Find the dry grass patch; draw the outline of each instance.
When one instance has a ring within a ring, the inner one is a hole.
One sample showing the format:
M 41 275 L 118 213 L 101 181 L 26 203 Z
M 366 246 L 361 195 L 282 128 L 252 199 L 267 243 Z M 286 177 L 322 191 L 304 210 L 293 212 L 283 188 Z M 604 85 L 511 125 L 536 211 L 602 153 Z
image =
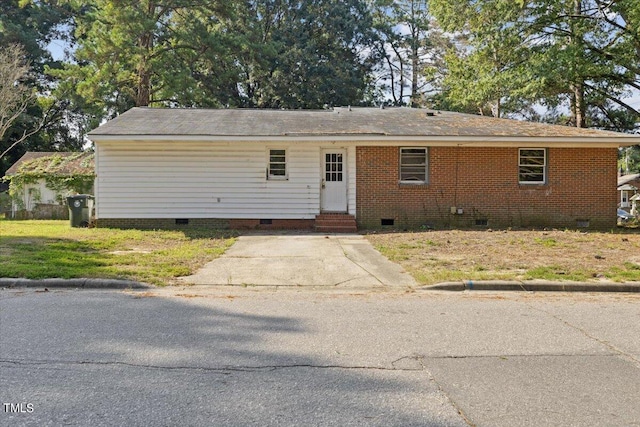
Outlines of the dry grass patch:
M 441 230 L 435 231 L 375 233 L 366 234 L 366 238 L 383 254 L 393 261 L 398 262 L 422 284 L 430 284 L 454 280 L 529 280 L 534 279 L 592 281 L 606 280 L 619 281 L 640 281 L 640 235 L 637 231 L 589 232 L 570 230 Z

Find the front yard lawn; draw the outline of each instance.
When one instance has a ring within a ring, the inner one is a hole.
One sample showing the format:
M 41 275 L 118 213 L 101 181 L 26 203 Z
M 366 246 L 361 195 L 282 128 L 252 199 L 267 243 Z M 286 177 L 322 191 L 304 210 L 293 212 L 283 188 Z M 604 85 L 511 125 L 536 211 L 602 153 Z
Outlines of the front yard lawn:
M 587 232 L 571 230 L 438 230 L 407 232 L 370 232 L 365 236 L 383 255 L 400 264 L 422 284 L 464 280 L 528 280 L 535 279 L 589 281 L 640 281 L 640 232 L 633 230 L 606 232 Z M 177 277 L 191 274 L 206 263 L 218 257 L 235 241 L 236 232 L 223 230 L 193 229 L 177 231 L 70 228 L 68 221 L 13 221 L 0 219 L 0 277 L 40 279 L 45 278 L 113 278 L 134 280 L 157 285 L 175 284 Z
M 563 230 L 536 231 L 532 230 L 439 230 L 418 232 L 386 232 L 370 233 L 365 236 L 383 255 L 400 264 L 422 284 L 433 284 L 446 281 L 471 280 L 530 280 L 534 279 L 580 281 L 640 281 L 640 233 L 634 230 L 606 232 Z
M 201 229 L 179 231 L 131 230 L 92 228 L 71 228 L 68 221 L 13 221 L 0 219 L 0 277 L 37 279 L 46 278 L 112 278 L 134 280 L 157 285 L 174 284 L 177 277 L 191 274 L 207 262 L 219 257 L 235 240 L 233 232 L 228 231 Z

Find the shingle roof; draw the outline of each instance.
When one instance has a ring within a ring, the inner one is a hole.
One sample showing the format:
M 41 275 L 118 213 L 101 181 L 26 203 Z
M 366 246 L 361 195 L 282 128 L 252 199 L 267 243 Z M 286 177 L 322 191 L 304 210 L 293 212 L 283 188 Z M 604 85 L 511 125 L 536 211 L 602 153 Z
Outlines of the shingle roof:
M 618 186 L 620 186 L 628 183 L 634 181 L 640 180 L 640 174 L 626 174 L 628 175 L 619 176 L 618 179 Z
M 94 153 L 88 152 L 27 152 L 6 171 L 5 176 L 14 175 L 19 171 L 36 171 L 60 175 L 85 174 L 93 173 L 94 169 Z
M 636 140 L 628 145 L 640 143 L 640 137 L 620 133 L 528 122 L 449 112 L 435 112 L 422 109 L 400 108 L 350 108 L 344 107 L 331 110 L 182 109 L 133 108 L 90 132 L 88 137 L 137 135 L 144 136 L 218 136 L 241 137 L 280 136 L 362 136 L 413 137 L 417 136 L 432 137 L 546 137 L 595 139 L 602 138 L 618 138 L 625 143 L 629 142 L 625 138 Z

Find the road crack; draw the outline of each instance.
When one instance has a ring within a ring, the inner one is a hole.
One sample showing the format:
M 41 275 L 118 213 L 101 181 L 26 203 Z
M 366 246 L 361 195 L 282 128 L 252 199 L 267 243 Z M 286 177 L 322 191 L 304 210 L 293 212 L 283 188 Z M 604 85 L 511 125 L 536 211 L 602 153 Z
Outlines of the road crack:
M 20 359 L 0 359 L 0 364 L 7 364 L 21 366 L 59 365 L 70 366 L 119 366 L 148 369 L 169 370 L 182 370 L 205 371 L 225 373 L 238 372 L 250 372 L 273 371 L 283 369 L 294 369 L 299 368 L 322 369 L 363 370 L 386 371 L 393 371 L 400 372 L 422 370 L 420 369 L 394 367 L 392 361 L 392 367 L 359 365 L 346 365 L 328 364 L 324 365 L 312 364 L 298 364 L 294 363 L 290 364 L 270 365 L 244 365 L 211 367 L 201 366 L 174 366 L 145 364 L 141 364 L 119 361 L 97 361 L 83 360 L 79 361 L 32 359 L 34 360 Z
M 543 308 L 539 308 L 528 304 L 530 308 L 546 314 L 559 321 L 565 325 L 577 331 L 578 331 L 586 337 L 594 341 L 607 348 L 614 353 L 636 365 L 640 369 L 640 359 L 629 353 L 619 348 L 613 344 L 590 333 L 585 329 L 579 326 L 573 324 L 560 316 L 548 311 Z

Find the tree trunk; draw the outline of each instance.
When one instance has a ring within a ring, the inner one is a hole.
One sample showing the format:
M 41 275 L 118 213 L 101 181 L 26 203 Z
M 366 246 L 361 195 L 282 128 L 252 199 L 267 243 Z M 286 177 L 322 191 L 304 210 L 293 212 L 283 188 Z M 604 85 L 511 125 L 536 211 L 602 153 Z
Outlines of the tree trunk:
M 139 46 L 141 53 L 141 57 L 138 66 L 138 80 L 136 98 L 136 107 L 148 106 L 150 102 L 151 82 L 151 72 L 147 63 L 152 45 L 152 36 L 148 33 L 144 33 L 139 40 Z
M 498 98 L 494 106 L 492 106 L 492 112 L 494 117 L 500 118 L 501 116 L 501 100 L 502 99 Z
M 410 106 L 416 109 L 419 105 L 418 81 L 419 67 L 419 30 L 416 24 L 416 18 L 415 1 L 411 1 L 411 33 L 412 38 L 411 43 L 411 62 L 412 66 L 411 68 L 412 76 L 411 89 Z
M 412 45 L 412 79 L 410 104 L 413 109 L 419 107 L 419 96 L 418 81 L 419 65 L 418 50 L 415 42 L 413 47 Z
M 582 128 L 586 127 L 585 112 L 584 85 L 581 83 L 577 83 L 572 85 L 571 89 L 572 91 L 572 104 L 571 108 L 572 112 L 572 123 L 575 127 Z
M 583 128 L 586 124 L 586 110 L 584 93 L 585 89 L 583 81 L 575 81 L 570 85 L 571 95 L 571 112 L 572 116 L 571 121 L 574 127 Z M 571 43 L 580 46 L 583 40 L 582 39 L 583 35 L 578 33 L 576 26 L 572 24 L 571 27 Z M 582 16 L 582 7 L 581 0 L 574 0 L 573 7 L 575 16 L 574 21 L 578 17 Z
M 153 47 L 153 40 L 154 34 L 150 31 L 146 31 L 139 35 L 138 43 L 139 53 L 140 57 L 137 70 L 138 76 L 136 99 L 136 106 L 140 107 L 149 106 L 151 95 L 151 70 L 148 62 L 151 56 Z M 156 2 L 152 0 L 146 4 L 146 15 L 148 19 L 156 20 L 157 6 Z M 141 7 L 145 7 L 142 3 Z

